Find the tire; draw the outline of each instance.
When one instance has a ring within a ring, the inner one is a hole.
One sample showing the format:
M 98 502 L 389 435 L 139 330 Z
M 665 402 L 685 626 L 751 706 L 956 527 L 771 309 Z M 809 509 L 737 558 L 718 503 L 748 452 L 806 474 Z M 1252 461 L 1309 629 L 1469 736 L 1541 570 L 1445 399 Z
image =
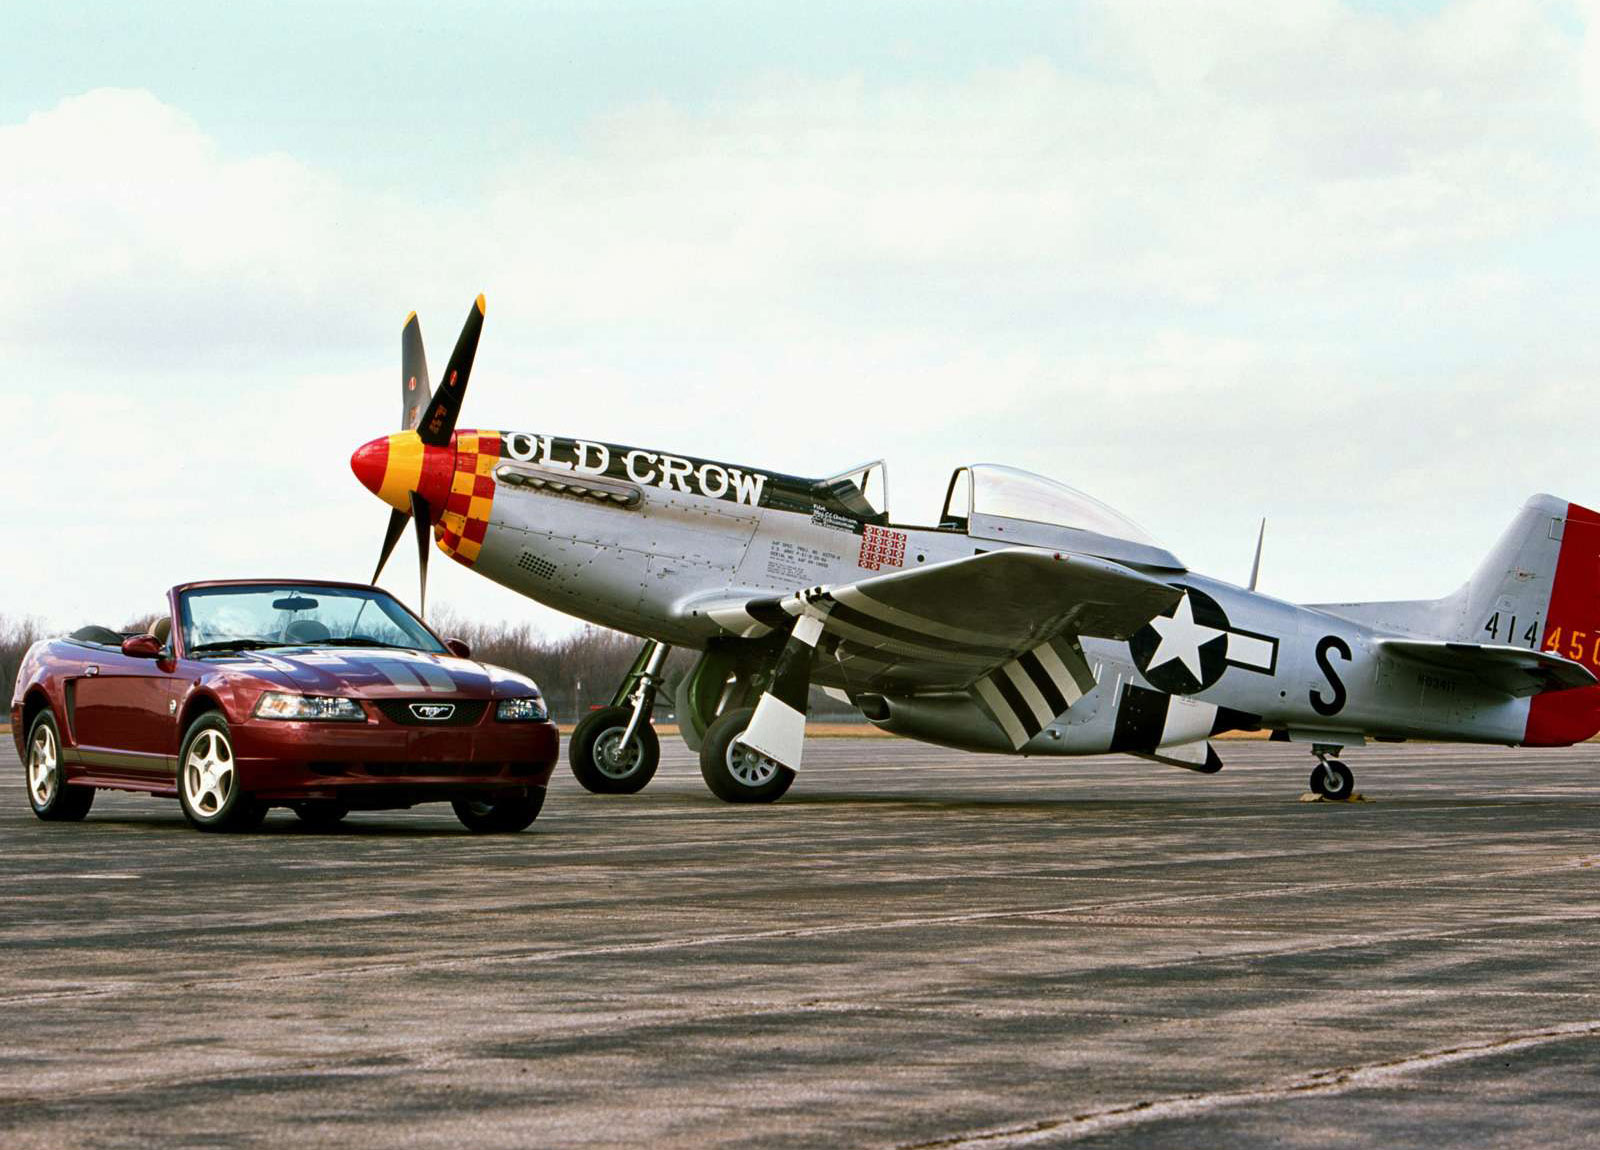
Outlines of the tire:
M 301 822 L 310 829 L 320 831 L 329 831 L 335 829 L 349 813 L 349 806 L 336 800 L 308 800 L 290 804 L 291 808 Z
M 1337 760 L 1327 760 L 1318 773 L 1322 775 L 1322 785 L 1318 793 L 1329 800 L 1341 801 L 1350 799 L 1354 792 L 1353 772 L 1342 762 Z
M 747 728 L 754 713 L 754 708 L 739 708 L 725 713 L 714 721 L 706 731 L 700 752 L 700 769 L 706 785 L 718 798 L 734 803 L 771 803 L 787 792 L 795 777 L 795 772 L 736 743 L 734 739 Z
M 481 800 L 459 800 L 451 803 L 457 818 L 471 832 L 480 834 L 495 833 L 513 833 L 523 831 L 536 820 L 542 809 L 546 794 L 545 788 L 532 788 L 527 795 Z
M 1326 779 L 1323 765 L 1319 762 L 1312 770 L 1309 778 L 1308 785 L 1311 792 L 1319 796 L 1325 796 Z
M 83 819 L 91 808 L 95 792 L 93 787 L 66 784 L 59 729 L 51 712 L 47 707 L 34 720 L 29 729 L 27 741 L 25 771 L 30 805 L 36 817 L 44 821 L 77 821 Z
M 178 763 L 177 791 L 185 817 L 198 830 L 210 832 L 233 832 L 250 830 L 260 825 L 268 809 L 243 790 L 237 771 L 229 727 L 224 716 L 217 712 L 207 712 L 192 723 L 182 741 Z
M 576 726 L 568 744 L 569 763 L 574 776 L 585 789 L 598 794 L 632 794 L 642 790 L 654 776 L 660 760 L 659 740 L 653 726 L 647 720 L 640 723 L 627 755 L 618 754 L 618 748 L 633 714 L 631 706 L 606 707 L 588 715 Z

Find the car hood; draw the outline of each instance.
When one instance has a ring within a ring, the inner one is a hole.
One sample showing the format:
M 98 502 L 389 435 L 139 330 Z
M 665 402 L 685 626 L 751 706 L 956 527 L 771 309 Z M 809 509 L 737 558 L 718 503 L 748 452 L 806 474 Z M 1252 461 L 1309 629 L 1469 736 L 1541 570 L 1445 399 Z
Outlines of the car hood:
M 269 686 L 310 694 L 358 694 L 366 698 L 403 697 L 437 694 L 471 698 L 504 698 L 538 693 L 532 680 L 505 669 L 458 657 L 395 649 L 349 648 L 306 648 L 241 653 L 213 665 L 217 670 L 252 677 Z

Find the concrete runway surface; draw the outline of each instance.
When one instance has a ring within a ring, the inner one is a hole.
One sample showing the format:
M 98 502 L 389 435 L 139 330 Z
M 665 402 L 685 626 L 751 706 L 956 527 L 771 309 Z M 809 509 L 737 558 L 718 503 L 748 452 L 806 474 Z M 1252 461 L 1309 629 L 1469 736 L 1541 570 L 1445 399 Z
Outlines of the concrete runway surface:
M 0 963 L 0 1143 L 4 1146 L 903 1146 L 916 1147 L 1497 1144 L 1592 1147 L 1600 1137 L 1600 746 L 1554 751 L 1396 746 L 1347 753 L 1368 804 L 1301 804 L 1311 757 L 1281 743 L 1222 743 L 1227 769 L 1210 779 L 1130 759 L 1050 760 L 971 756 L 898 740 L 815 739 L 791 796 L 771 808 L 732 808 L 710 797 L 682 743 L 670 738 L 661 774 L 638 797 L 589 796 L 561 768 L 540 821 L 520 836 L 470 837 L 445 806 L 353 817 L 342 834 L 307 834 L 283 811 L 254 836 L 207 836 L 188 830 L 175 802 L 103 793 L 85 824 L 43 825 L 32 818 L 10 746 L 0 759 Z

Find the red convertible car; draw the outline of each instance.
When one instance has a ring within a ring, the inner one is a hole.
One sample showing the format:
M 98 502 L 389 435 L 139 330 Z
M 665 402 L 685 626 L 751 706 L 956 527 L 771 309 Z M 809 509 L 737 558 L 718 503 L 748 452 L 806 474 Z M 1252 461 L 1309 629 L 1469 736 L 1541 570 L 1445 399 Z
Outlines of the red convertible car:
M 201 830 L 243 830 L 258 826 L 270 806 L 287 805 L 308 823 L 331 826 L 353 810 L 395 809 L 431 801 L 450 801 L 463 825 L 476 832 L 521 831 L 537 818 L 557 756 L 558 737 L 535 683 L 520 675 L 471 660 L 465 644 L 441 639 L 391 595 L 373 586 L 296 580 L 193 582 L 169 591 L 169 612 L 145 634 L 126 635 L 95 626 L 34 645 L 22 662 L 11 707 L 12 733 L 25 766 L 30 804 L 41 820 L 75 820 L 86 816 L 96 789 L 131 790 L 178 798 L 188 821 Z

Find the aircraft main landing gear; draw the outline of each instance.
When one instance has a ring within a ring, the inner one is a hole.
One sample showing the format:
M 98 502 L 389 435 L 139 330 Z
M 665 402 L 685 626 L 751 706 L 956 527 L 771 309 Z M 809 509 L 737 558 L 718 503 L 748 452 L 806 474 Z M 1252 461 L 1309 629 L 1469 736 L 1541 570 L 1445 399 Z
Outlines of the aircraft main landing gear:
M 785 637 L 780 635 L 763 642 L 713 642 L 677 686 L 677 711 L 680 733 L 690 749 L 698 753 L 702 777 L 713 794 L 729 803 L 770 803 L 783 796 L 794 780 L 796 771 L 738 740 L 748 729 L 761 696 L 771 685 Z
M 577 724 L 568 743 L 569 764 L 577 781 L 589 792 L 606 794 L 631 794 L 643 789 L 654 776 L 660 759 L 659 739 L 649 720 L 662 679 L 660 672 L 671 647 L 649 639 L 609 706 L 594 711 Z
M 1341 801 L 1350 799 L 1354 793 L 1354 782 L 1353 773 L 1341 760 L 1331 757 L 1341 751 L 1341 747 L 1314 743 L 1313 752 L 1318 759 L 1318 764 L 1311 772 L 1309 786 L 1314 793 L 1329 800 Z
M 699 751 L 700 768 L 704 781 L 715 796 L 729 803 L 771 803 L 781 797 L 795 780 L 796 772 L 736 740 L 747 729 L 755 708 L 744 707 L 728 711 L 717 718 L 708 729 Z

